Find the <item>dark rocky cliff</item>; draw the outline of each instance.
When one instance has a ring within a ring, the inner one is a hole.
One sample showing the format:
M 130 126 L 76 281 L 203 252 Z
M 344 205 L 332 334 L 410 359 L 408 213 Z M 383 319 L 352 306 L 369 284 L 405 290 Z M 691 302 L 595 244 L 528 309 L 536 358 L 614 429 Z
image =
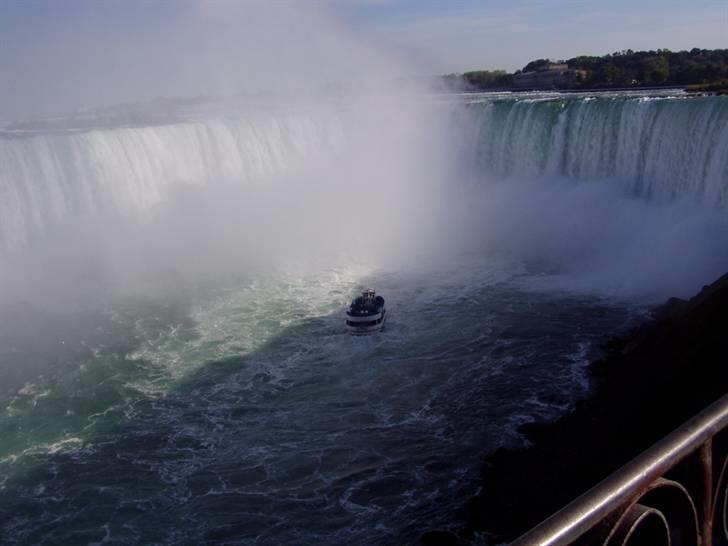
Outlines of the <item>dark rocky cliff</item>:
M 481 494 L 469 505 L 469 530 L 463 535 L 472 537 L 474 532 L 486 533 L 498 541 L 510 541 L 531 528 L 587 490 L 728 391 L 728 275 L 725 275 L 688 301 L 673 298 L 655 311 L 654 318 L 623 337 L 611 340 L 605 347 L 606 357 L 590 366 L 595 391 L 590 398 L 579 403 L 573 412 L 553 423 L 526 425 L 520 430 L 533 445 L 523 450 L 501 449 L 486 458 Z

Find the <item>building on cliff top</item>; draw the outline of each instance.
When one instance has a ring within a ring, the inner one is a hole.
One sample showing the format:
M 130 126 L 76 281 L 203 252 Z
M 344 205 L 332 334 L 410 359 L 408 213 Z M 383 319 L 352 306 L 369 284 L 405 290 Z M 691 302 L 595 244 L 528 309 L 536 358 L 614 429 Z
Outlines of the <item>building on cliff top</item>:
M 587 74 L 585 70 L 570 69 L 567 64 L 548 64 L 533 71 L 523 72 L 514 76 L 514 85 L 517 89 L 528 90 L 561 89 L 571 88 L 576 86 L 581 82 L 585 80 Z

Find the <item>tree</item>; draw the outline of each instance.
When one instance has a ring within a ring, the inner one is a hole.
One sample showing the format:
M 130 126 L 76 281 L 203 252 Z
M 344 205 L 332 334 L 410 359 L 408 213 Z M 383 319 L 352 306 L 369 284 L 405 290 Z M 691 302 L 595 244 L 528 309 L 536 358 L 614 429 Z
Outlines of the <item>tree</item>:
M 549 59 L 538 59 L 530 62 L 523 68 L 523 72 L 534 71 L 548 66 L 553 62 Z
M 659 49 L 655 51 L 634 51 L 630 49 L 618 51 L 604 56 L 580 56 L 564 61 L 570 69 L 586 71 L 586 78 L 577 77 L 573 78 L 575 87 L 584 88 L 615 87 L 639 85 L 675 85 L 708 84 L 728 79 L 728 49 L 709 50 L 696 48 L 686 51 L 673 52 L 667 49 Z M 451 75 L 446 77 L 445 81 L 452 81 L 456 78 L 467 87 L 478 89 L 507 88 L 513 86 L 513 75 L 501 70 L 491 71 L 471 71 L 462 75 Z M 553 62 L 549 59 L 538 59 L 530 62 L 523 68 L 522 72 L 529 72 L 545 68 Z
M 670 67 L 667 59 L 663 56 L 647 58 L 643 63 L 644 83 L 651 85 L 659 85 L 663 84 L 668 80 L 670 73 Z

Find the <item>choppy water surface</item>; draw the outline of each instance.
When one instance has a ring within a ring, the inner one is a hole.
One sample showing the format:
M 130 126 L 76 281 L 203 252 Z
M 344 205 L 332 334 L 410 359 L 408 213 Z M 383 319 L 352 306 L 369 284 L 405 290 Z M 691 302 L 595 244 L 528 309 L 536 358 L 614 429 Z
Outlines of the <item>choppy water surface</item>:
M 519 423 L 560 413 L 585 387 L 582 367 L 592 341 L 625 322 L 633 311 L 612 301 L 539 291 L 529 275 L 511 276 L 480 264 L 417 276 L 375 271 L 367 277 L 386 296 L 390 315 L 386 331 L 367 338 L 350 337 L 345 331 L 341 309 L 360 286 L 351 270 L 329 271 L 319 276 L 254 279 L 208 293 L 186 309 L 157 303 L 129 302 L 58 327 L 52 316 L 42 319 L 57 326 L 42 347 L 25 339 L 3 348 L 2 365 L 6 380 L 0 417 L 0 518 L 3 543 L 34 544 L 353 544 L 414 542 L 423 530 L 457 524 L 458 508 L 476 491 L 479 456 L 490 448 L 519 440 L 513 431 Z M 23 377 L 14 365 L 35 359 L 42 363 Z

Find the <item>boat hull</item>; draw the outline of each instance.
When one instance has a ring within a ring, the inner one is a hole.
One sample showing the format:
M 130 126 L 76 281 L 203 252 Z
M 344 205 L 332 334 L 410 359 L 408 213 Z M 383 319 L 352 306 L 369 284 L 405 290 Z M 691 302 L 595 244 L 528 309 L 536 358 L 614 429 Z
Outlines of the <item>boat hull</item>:
M 346 321 L 347 329 L 351 335 L 369 335 L 381 331 L 384 327 L 387 317 L 386 310 L 382 310 L 381 312 L 373 315 L 361 316 L 353 316 L 347 313 L 347 319 Z

